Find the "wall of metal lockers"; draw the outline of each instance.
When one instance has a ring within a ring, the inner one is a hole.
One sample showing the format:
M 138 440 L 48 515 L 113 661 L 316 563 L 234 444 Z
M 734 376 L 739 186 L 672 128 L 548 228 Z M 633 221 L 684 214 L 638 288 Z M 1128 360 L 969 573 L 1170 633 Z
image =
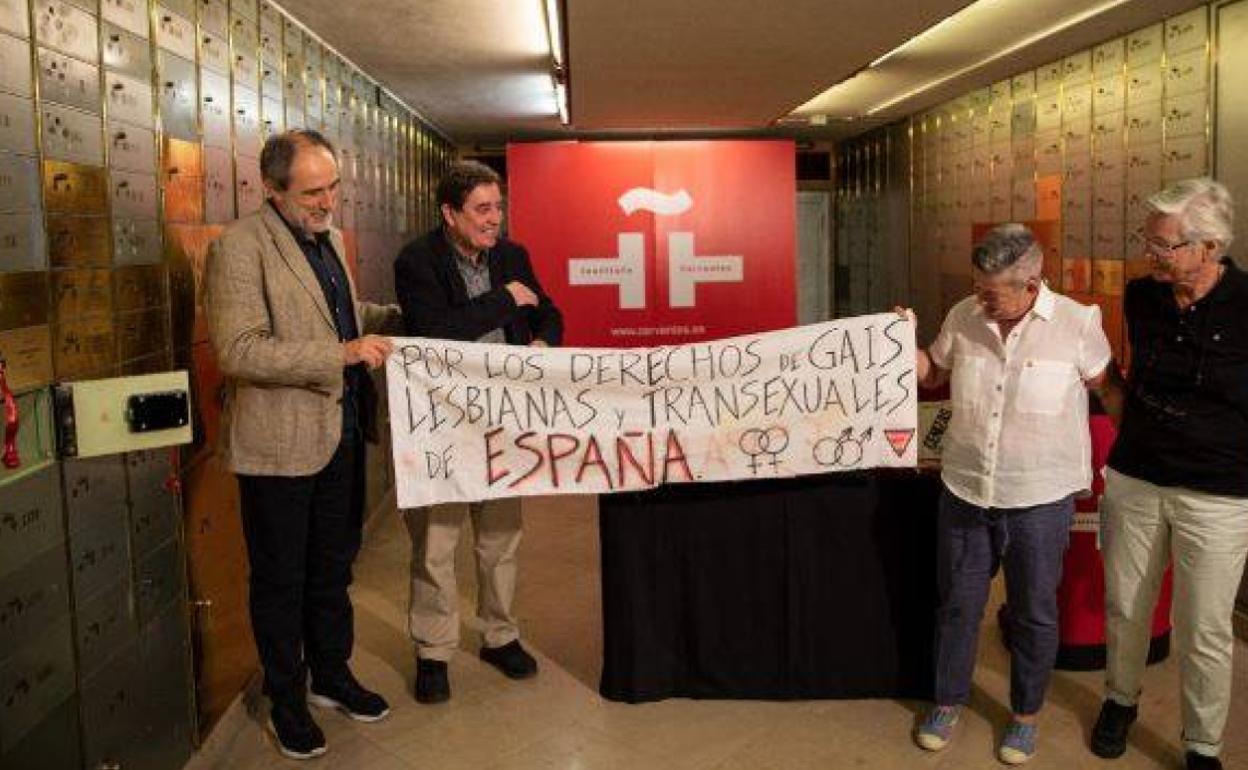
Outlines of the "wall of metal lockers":
M 272 4 L 237 0 L 0 0 L 0 354 L 20 409 L 19 467 L 0 470 L 0 768 L 176 768 L 244 686 L 256 667 L 246 615 L 246 574 L 234 482 L 213 457 L 219 380 L 196 304 L 197 277 L 208 244 L 233 217 L 255 209 L 264 200 L 256 160 L 266 135 L 286 127 L 320 128 L 340 147 L 344 182 L 339 216 L 362 295 L 383 300 L 393 296 L 389 263 L 405 239 L 435 222 L 431 188 L 451 155 L 450 145 L 408 109 Z M 196 439 L 191 446 L 84 460 L 59 459 L 54 438 L 51 388 L 55 383 L 168 370 L 191 370 Z M 370 457 L 370 504 L 383 500 L 391 483 L 383 452 Z

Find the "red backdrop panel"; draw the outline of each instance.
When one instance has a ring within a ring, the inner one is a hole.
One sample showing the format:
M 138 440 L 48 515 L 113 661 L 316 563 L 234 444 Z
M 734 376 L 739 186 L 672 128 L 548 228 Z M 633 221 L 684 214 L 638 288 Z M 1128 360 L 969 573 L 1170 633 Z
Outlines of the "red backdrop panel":
M 529 249 L 538 277 L 565 314 L 565 345 L 617 347 L 679 343 L 789 327 L 796 322 L 794 144 L 789 141 L 686 141 L 677 142 L 566 142 L 508 145 L 510 235 Z

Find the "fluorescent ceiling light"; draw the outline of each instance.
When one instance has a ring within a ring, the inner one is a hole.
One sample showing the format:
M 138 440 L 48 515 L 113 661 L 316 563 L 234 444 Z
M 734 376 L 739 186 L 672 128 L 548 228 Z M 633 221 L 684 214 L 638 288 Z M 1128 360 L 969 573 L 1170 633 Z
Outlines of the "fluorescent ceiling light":
M 1130 1 L 1131 0 L 1108 0 L 1108 1 L 1071 16 L 1051 26 L 1001 49 L 990 55 L 973 63 L 930 81 L 916 88 L 878 104 L 866 111 L 869 116 L 902 102 L 910 98 L 1007 56 L 1076 25 Z
M 1033 0 L 979 0 L 949 16 L 876 59 L 872 64 L 838 83 L 794 110 L 791 116 L 808 118 L 816 114 L 826 115 L 831 119 L 876 115 L 941 85 L 948 83 L 1125 4 L 1131 0 L 1065 0 L 1061 3 L 1040 3 Z
M 557 67 L 563 67 L 563 49 L 558 0 L 544 0 L 544 6 L 551 54 Z

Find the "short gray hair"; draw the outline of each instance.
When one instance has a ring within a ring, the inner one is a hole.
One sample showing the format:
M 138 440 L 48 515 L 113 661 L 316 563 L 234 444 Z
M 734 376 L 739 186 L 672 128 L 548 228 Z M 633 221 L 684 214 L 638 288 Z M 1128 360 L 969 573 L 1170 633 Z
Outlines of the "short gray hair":
M 337 158 L 337 153 L 332 143 L 319 132 L 311 129 L 292 129 L 272 135 L 265 141 L 260 158 L 260 168 L 262 179 L 271 183 L 274 189 L 285 192 L 289 187 L 291 167 L 299 147 L 323 147 Z
M 1177 217 L 1184 238 L 1196 241 L 1215 241 L 1225 250 L 1233 240 L 1233 203 L 1230 193 L 1224 185 L 1206 176 L 1180 181 L 1150 196 L 1145 203 L 1151 212 Z
M 1023 279 L 1040 276 L 1043 265 L 1043 251 L 1032 232 L 1024 224 L 1008 223 L 994 227 L 972 249 L 971 261 L 975 268 L 987 275 L 1001 274 L 1013 270 L 1020 272 Z

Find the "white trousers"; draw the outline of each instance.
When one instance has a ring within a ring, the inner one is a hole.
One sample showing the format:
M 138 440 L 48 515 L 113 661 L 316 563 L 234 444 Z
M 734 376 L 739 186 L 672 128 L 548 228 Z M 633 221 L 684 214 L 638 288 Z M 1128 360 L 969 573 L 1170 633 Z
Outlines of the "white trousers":
M 455 569 L 455 554 L 466 513 L 472 516 L 478 587 L 478 617 L 483 628 L 484 644 L 489 647 L 502 646 L 518 638 L 519 630 L 512 609 L 516 579 L 516 555 L 521 538 L 521 506 L 518 497 L 465 504 L 446 504 L 405 510 L 404 514 L 412 545 L 409 631 L 420 658 L 449 661 L 460 643 L 459 597 Z
M 1102 546 L 1106 585 L 1107 696 L 1125 706 L 1137 703 L 1150 639 L 1152 613 L 1167 563 L 1173 561 L 1174 576 L 1173 629 L 1180 671 L 1184 749 L 1212 756 L 1219 755 L 1231 697 L 1234 604 L 1248 552 L 1248 498 L 1214 495 L 1177 487 L 1159 486 L 1107 469 L 1105 494 L 1102 500 Z

